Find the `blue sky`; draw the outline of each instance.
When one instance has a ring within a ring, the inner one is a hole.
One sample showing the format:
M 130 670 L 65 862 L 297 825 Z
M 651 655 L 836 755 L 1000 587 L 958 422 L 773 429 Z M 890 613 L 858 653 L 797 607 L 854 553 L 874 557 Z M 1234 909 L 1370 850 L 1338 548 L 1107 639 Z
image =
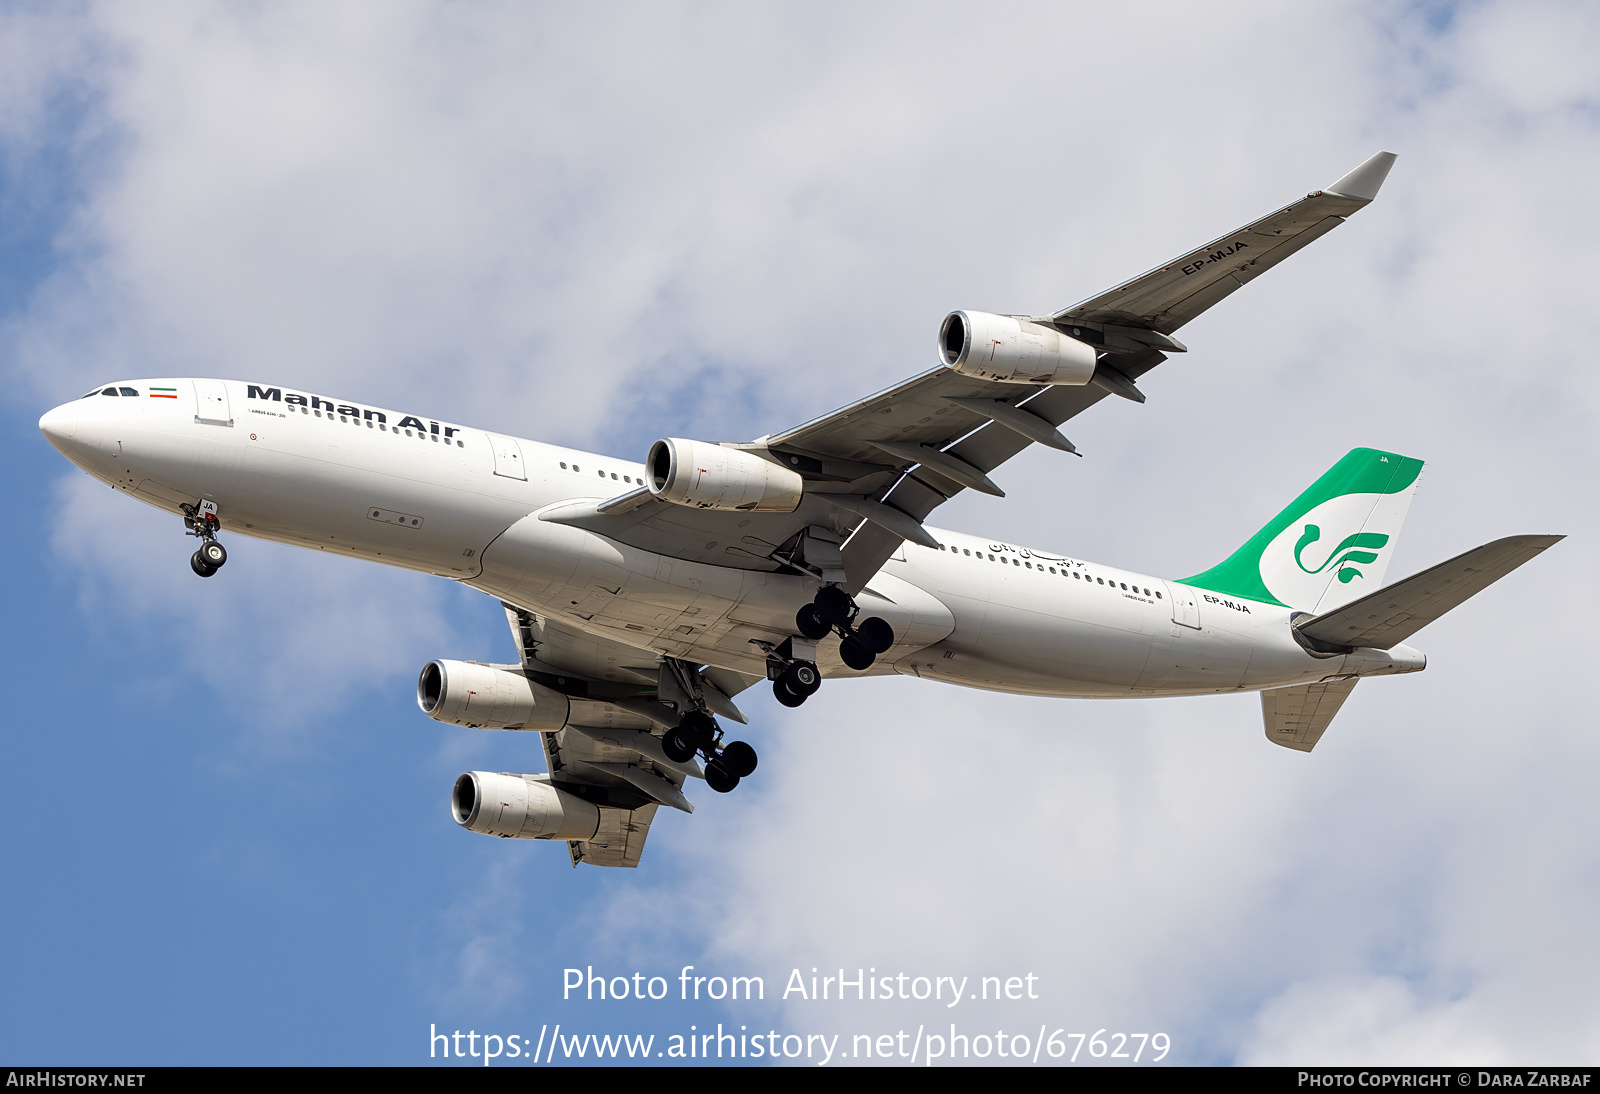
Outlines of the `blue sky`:
M 922 1002 L 833 1007 L 776 999 L 792 968 L 1039 977 L 1042 996 L 955 1021 L 1167 1033 L 1186 1062 L 1592 1062 L 1600 1048 L 1600 883 L 1586 611 L 1595 594 L 1593 299 L 1596 17 L 1585 5 L 1479 3 L 1438 11 L 1355 3 L 978 8 L 642 6 L 619 13 L 418 3 L 400 6 L 11 5 L 0 9 L 0 329 L 12 584 L 3 773 L 0 1056 L 26 1063 L 418 1063 L 431 1026 L 536 1038 L 542 1028 L 668 1034 L 719 1023 L 849 1037 L 951 1021 Z M 826 688 L 799 713 L 751 693 L 760 773 L 728 798 L 700 791 L 696 815 L 660 818 L 639 871 L 571 870 L 559 847 L 475 837 L 448 819 L 447 790 L 460 771 L 539 769 L 531 741 L 430 723 L 414 708 L 413 675 L 431 657 L 511 658 L 499 607 L 470 589 L 234 537 L 225 573 L 197 582 L 178 523 L 93 483 L 49 449 L 34 425 L 42 411 L 110 378 L 168 374 L 261 378 L 635 458 L 657 437 L 750 438 L 809 418 L 922 370 L 946 310 L 1045 311 L 1064 306 L 1333 180 L 1380 147 L 1402 154 L 1379 203 L 1184 331 L 1192 352 L 1147 381 L 1149 404 L 1100 407 L 1070 431 L 1085 460 L 1029 452 L 1003 470 L 1008 499 L 958 498 L 934 523 L 1161 574 L 1193 573 L 1220 559 L 1351 446 L 1375 444 L 1428 460 L 1392 578 L 1513 532 L 1569 532 L 1569 540 L 1419 637 L 1429 671 L 1362 685 L 1311 757 L 1268 746 L 1254 695 L 1113 705 L 992 696 L 894 678 Z M 590 965 L 613 973 L 763 975 L 765 1006 L 562 1002 L 562 969 Z

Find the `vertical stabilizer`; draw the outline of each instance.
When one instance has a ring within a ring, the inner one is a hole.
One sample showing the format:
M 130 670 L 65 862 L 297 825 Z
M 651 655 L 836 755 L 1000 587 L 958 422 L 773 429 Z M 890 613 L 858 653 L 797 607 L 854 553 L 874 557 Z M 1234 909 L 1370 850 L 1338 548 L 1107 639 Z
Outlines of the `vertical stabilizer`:
M 1184 584 L 1315 613 L 1328 612 L 1380 587 L 1422 467 L 1422 461 L 1364 447 L 1350 452 L 1222 564 L 1183 580 Z

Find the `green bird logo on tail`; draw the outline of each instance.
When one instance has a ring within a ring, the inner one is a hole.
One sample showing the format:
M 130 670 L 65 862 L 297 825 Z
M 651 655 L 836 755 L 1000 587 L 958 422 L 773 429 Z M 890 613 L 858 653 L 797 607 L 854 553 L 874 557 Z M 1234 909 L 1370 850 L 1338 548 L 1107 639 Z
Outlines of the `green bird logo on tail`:
M 1320 539 L 1322 530 L 1316 524 L 1306 524 L 1302 535 L 1295 547 L 1294 556 L 1297 565 L 1306 574 L 1319 574 L 1334 566 L 1339 567 L 1336 575 L 1341 583 L 1349 583 L 1352 579 L 1363 576 L 1356 566 L 1373 563 L 1378 557 L 1375 551 L 1384 547 L 1391 538 L 1386 534 L 1367 532 L 1356 533 L 1347 537 L 1333 550 L 1322 564 L 1314 568 L 1308 567 L 1301 556 L 1306 548 Z

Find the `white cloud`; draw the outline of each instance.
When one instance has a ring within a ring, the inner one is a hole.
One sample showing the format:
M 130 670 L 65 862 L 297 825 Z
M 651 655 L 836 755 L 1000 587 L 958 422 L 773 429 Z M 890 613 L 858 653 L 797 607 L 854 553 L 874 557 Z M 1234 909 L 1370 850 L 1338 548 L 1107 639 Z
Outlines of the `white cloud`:
M 1381 146 L 1403 154 L 1379 203 L 1183 332 L 1193 351 L 1146 381 L 1150 404 L 1104 406 L 1067 429 L 1087 459 L 1032 453 L 1001 472 L 1009 500 L 962 498 L 935 521 L 1176 575 L 1218 560 L 1349 446 L 1377 443 L 1429 459 L 1395 577 L 1501 534 L 1555 529 L 1574 537 L 1420 637 L 1435 663 L 1422 677 L 1364 683 L 1313 757 L 1266 746 L 1254 697 L 1106 705 L 997 697 L 898 680 L 828 687 L 798 714 L 761 710 L 762 769 L 737 795 L 658 823 L 647 868 L 601 919 L 601 936 L 667 908 L 724 958 L 770 966 L 870 964 L 1045 976 L 1051 1022 L 1164 1025 L 1188 1058 L 1252 1061 L 1578 1059 L 1596 1043 L 1595 812 L 1583 776 L 1595 763 L 1583 620 L 1594 590 L 1595 371 L 1587 366 L 1596 229 L 1584 183 L 1597 172 L 1593 16 L 1581 5 L 1482 4 L 1449 11 L 1446 25 L 1378 4 L 1057 6 L 440 8 L 423 5 L 95 8 L 28 32 L 70 60 L 94 46 L 107 64 L 40 68 L 7 101 L 44 102 L 51 81 L 85 80 L 109 140 L 86 165 L 89 198 L 62 237 L 63 264 L 5 330 L 11 378 L 44 403 L 115 373 L 248 374 L 389 403 L 426 400 L 443 415 L 506 431 L 633 454 L 658 435 L 753 436 L 829 409 L 930 365 L 933 330 L 948 307 L 1043 311 L 1067 304 L 1329 181 Z M 224 693 L 261 674 L 312 703 L 437 653 L 447 599 L 420 580 L 260 547 L 243 563 L 299 597 L 256 598 L 239 582 L 195 585 L 172 529 L 79 478 L 64 491 L 61 550 L 95 612 L 181 631 L 186 665 Z M 427 621 L 422 635 L 396 631 L 383 607 L 402 591 Z M 10 148 L 41 139 L 25 125 L 4 130 Z

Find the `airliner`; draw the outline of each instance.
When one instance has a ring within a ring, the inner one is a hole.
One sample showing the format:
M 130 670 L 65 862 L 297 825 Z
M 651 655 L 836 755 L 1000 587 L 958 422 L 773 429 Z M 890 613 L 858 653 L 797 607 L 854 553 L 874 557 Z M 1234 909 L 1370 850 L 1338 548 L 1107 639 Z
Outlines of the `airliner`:
M 420 670 L 416 698 L 425 715 L 453 725 L 534 732 L 547 768 L 541 773 L 465 772 L 452 786 L 450 810 L 462 828 L 497 837 L 565 841 L 573 865 L 637 866 L 657 809 L 694 810 L 684 790 L 692 778 L 726 793 L 757 771 L 755 748 L 728 736 L 723 723 L 748 723 L 735 697 L 764 680 L 782 705 L 799 707 L 827 681 L 891 673 L 1000 692 L 1069 697 L 1154 697 L 1259 690 L 1267 739 L 1309 753 L 1361 678 L 1421 671 L 1426 657 L 1405 643 L 1416 631 L 1563 538 L 1536 534 L 1497 540 L 1387 587 L 1382 582 L 1423 463 L 1392 451 L 1354 448 L 1226 559 L 1187 578 L 1164 578 L 926 524 L 934 508 L 965 489 L 1004 496 L 990 473 L 1030 444 L 1076 453 L 1061 427 L 1108 396 L 1143 403 L 1142 379 L 1183 345 L 1173 335 L 1185 323 L 1372 202 L 1396 158 L 1383 151 L 1324 189 L 1075 306 L 1044 316 L 952 311 L 938 328 L 936 365 L 907 381 L 815 420 L 743 443 L 663 437 L 637 462 L 446 423 L 419 407 L 383 408 L 278 383 L 175 377 L 114 381 L 45 413 L 39 426 L 51 445 L 94 478 L 178 517 L 197 544 L 189 565 L 204 580 L 222 572 L 233 537 L 255 537 L 435 574 L 478 589 L 503 603 L 518 657 L 505 664 L 437 658 Z

